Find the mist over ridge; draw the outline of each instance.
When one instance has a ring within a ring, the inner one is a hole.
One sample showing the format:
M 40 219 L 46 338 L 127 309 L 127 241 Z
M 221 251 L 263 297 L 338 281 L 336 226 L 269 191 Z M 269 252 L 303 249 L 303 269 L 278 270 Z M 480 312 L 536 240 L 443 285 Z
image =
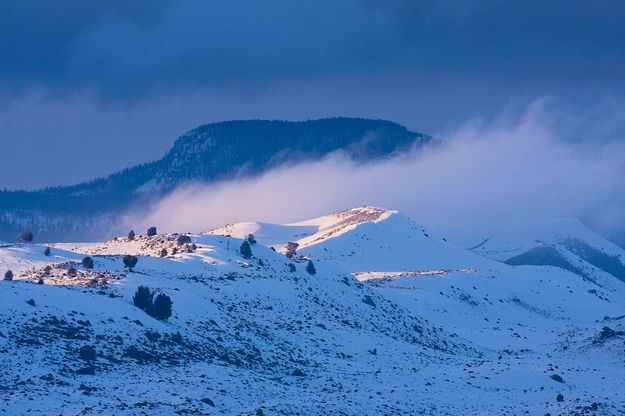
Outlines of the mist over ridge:
M 491 120 L 472 119 L 452 130 L 436 135 L 432 145 L 398 153 L 389 158 L 356 163 L 339 151 L 327 155 L 324 159 L 275 168 L 257 176 L 205 185 L 188 183 L 181 186 L 138 217 L 128 216 L 129 224 L 157 223 L 169 231 L 184 230 L 197 232 L 232 222 L 257 220 L 282 223 L 322 215 L 332 211 L 365 205 L 375 205 L 399 210 L 423 223 L 445 229 L 464 223 L 497 219 L 524 220 L 570 217 L 579 219 L 588 226 L 619 243 L 624 244 L 625 220 L 621 214 L 625 209 L 625 186 L 622 181 L 625 171 L 621 156 L 625 151 L 625 146 L 617 127 L 623 121 L 623 110 L 617 106 L 608 105 L 589 114 L 567 112 L 550 99 L 544 97 L 521 111 L 504 111 Z

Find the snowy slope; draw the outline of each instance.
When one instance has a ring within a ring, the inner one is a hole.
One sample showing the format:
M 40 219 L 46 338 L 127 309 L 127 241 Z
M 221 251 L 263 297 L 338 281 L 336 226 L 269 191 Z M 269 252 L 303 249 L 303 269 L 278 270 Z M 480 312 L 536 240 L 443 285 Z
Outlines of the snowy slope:
M 375 207 L 365 206 L 334 213 L 329 215 L 296 223 L 281 225 L 262 223 L 246 223 L 232 224 L 208 232 L 208 234 L 229 235 L 242 239 L 250 233 L 261 243 L 274 247 L 284 253 L 286 242 L 293 242 L 299 245 L 297 252 L 313 259 L 342 269 L 350 273 L 378 271 L 421 271 L 474 268 L 484 263 L 483 259 L 449 243 L 443 238 L 433 234 L 411 219 L 395 211 Z
M 70 251 L 65 250 L 51 249 L 50 256 L 44 255 L 45 246 L 32 244 L 7 244 L 0 247 L 0 271 L 12 270 L 14 272 L 20 272 L 42 267 L 47 264 L 51 264 L 57 262 L 76 261 L 80 261 L 83 256 Z
M 576 219 L 556 219 L 554 220 L 530 221 L 523 222 L 501 221 L 485 222 L 459 226 L 449 232 L 454 242 L 481 256 L 514 265 L 550 265 L 559 267 L 608 286 L 614 285 L 614 278 L 625 282 L 625 250 L 590 230 Z
M 612 254 L 623 254 L 624 250 L 595 233 L 586 227 L 578 220 L 570 218 L 563 218 L 559 219 L 526 221 L 510 221 L 506 220 L 478 222 L 459 225 L 450 230 L 446 230 L 454 241 L 471 251 L 480 255 L 502 261 L 519 254 L 539 245 L 556 244 L 561 241 L 571 238 L 580 239 L 599 249 Z
M 621 326 L 619 317 L 624 314 L 625 285 L 614 276 L 577 258 L 571 260 L 581 264 L 586 273 L 580 275 L 559 267 L 522 265 L 512 266 L 496 261 L 532 248 L 537 244 L 554 244 L 573 238 L 586 241 L 610 254 L 618 253 L 618 248 L 575 222 L 555 220 L 550 227 L 542 226 L 532 229 L 523 223 L 501 238 L 493 239 L 500 244 L 486 247 L 498 247 L 500 257 L 486 255 L 478 250 L 464 250 L 433 234 L 397 212 L 387 211 L 374 220 L 348 223 L 344 228 L 334 226 L 342 216 L 352 216 L 355 211 L 372 209 L 364 207 L 296 224 L 316 227 L 300 234 L 283 232 L 295 225 L 280 226 L 263 224 L 240 231 L 257 233 L 277 246 L 284 244 L 284 235 L 291 241 L 302 243 L 298 253 L 320 264 L 317 268 L 331 266 L 343 269 L 398 304 L 469 341 L 490 351 L 504 351 L 503 356 L 512 356 L 535 369 L 548 357 L 570 351 L 571 357 L 562 358 L 570 370 L 583 373 L 588 370 L 575 365 L 581 359 L 597 364 L 587 354 L 597 354 L 597 350 L 614 344 L 597 341 L 605 326 Z M 612 367 L 623 353 L 622 346 L 610 351 L 601 371 L 613 372 Z M 578 378 L 576 388 L 581 396 L 592 395 L 592 384 Z M 339 230 L 329 235 L 321 236 L 322 224 Z M 612 391 L 610 384 L 593 379 L 594 383 Z M 235 233 L 240 225 L 230 225 L 228 230 Z M 537 412 L 545 406 L 537 403 L 533 410 Z M 548 387 L 541 384 L 540 392 Z M 579 342 L 575 349 L 570 346 Z
M 431 233 L 402 214 L 367 206 L 293 224 L 281 225 L 250 223 L 230 225 L 209 233 L 190 236 L 196 247 L 177 243 L 177 235 L 140 236 L 131 242 L 124 238 L 101 243 L 54 245 L 50 258 L 41 255 L 41 246 L 16 246 L 0 250 L 0 267 L 11 267 L 25 273 L 12 282 L 0 282 L 0 364 L 10 370 L 0 376 L 1 414 L 86 414 L 300 414 L 304 415 L 453 414 L 614 414 L 625 409 L 624 327 L 625 283 L 600 269 L 588 269 L 586 277 L 554 266 L 510 265 L 460 248 Z M 166 321 L 156 321 L 132 304 L 132 295 L 139 284 L 157 288 L 172 297 L 174 314 Z M 46 263 L 78 262 L 86 253 L 95 259 L 95 269 L 77 271 L 105 276 L 96 287 L 61 272 L 41 286 L 33 283 Z M 267 246 L 282 247 L 288 240 L 302 244 L 292 261 Z M 249 232 L 256 236 L 252 259 L 244 259 L 237 250 Z M 134 273 L 125 270 L 120 257 L 123 253 L 140 256 Z M 96 360 L 84 360 L 77 351 L 84 345 L 95 346 Z M 304 270 L 309 258 L 318 272 L 311 276 Z M 165 257 L 159 257 L 163 247 L 169 251 Z
M 423 321 L 340 272 L 327 269 L 323 275 L 311 276 L 301 270 L 290 272 L 285 257 L 263 246 L 254 245 L 254 258 L 245 261 L 238 253 L 239 240 L 218 236 L 195 236 L 196 251 L 169 258 L 141 257 L 134 273 L 124 272 L 120 256 L 97 256 L 93 273 L 116 273 L 119 277 L 103 288 L 81 288 L 47 284 L 39 285 L 23 281 L 1 282 L 0 301 L 4 307 L 1 320 L 0 357 L 6 369 L 10 363 L 20 363 L 15 373 L 3 374 L 2 385 L 12 386 L 4 394 L 9 403 L 8 414 L 22 413 L 29 409 L 42 413 L 57 412 L 61 403 L 70 414 L 88 411 L 139 413 L 146 405 L 153 413 L 170 414 L 173 410 L 206 411 L 213 407 L 200 401 L 207 396 L 229 414 L 255 411 L 258 406 L 311 415 L 307 401 L 293 402 L 290 398 L 295 390 L 309 397 L 329 383 L 351 385 L 353 379 L 365 379 L 401 356 L 428 356 L 435 361 L 450 359 L 460 350 L 472 353 L 471 347 Z M 156 321 L 131 304 L 132 295 L 139 284 L 158 288 L 173 298 L 175 314 L 166 322 Z M 179 377 L 180 366 L 184 368 L 188 382 L 194 385 L 208 376 L 210 381 L 205 388 L 188 391 L 184 400 L 172 393 L 164 393 Z M 340 403 L 341 389 L 325 395 L 323 401 L 355 413 L 363 404 Z M 93 364 L 80 359 L 78 349 L 84 345 L 93 345 L 99 355 Z M 150 384 L 149 393 L 136 394 L 145 387 L 145 366 L 163 375 Z M 397 357 L 384 358 L 368 352 L 382 345 L 397 352 Z M 363 391 L 355 396 L 376 393 L 361 380 Z M 63 398 L 66 391 L 86 393 L 73 399 Z M 395 406 L 388 397 L 372 407 Z M 253 393 L 249 391 L 254 383 L 267 384 L 264 395 L 259 384 Z M 119 240 L 105 245 L 128 247 L 128 242 Z M 44 389 L 47 400 L 31 400 L 34 394 L 40 395 Z M 130 382 L 120 385 L 116 382 L 120 374 Z M 391 378 L 392 372 L 375 376 L 385 380 Z M 2 258 L 12 257 L 15 252 L 3 252 Z M 34 307 L 25 302 L 34 299 Z
M 371 222 L 376 223 L 386 219 L 397 212 L 369 206 L 365 206 L 334 213 L 305 221 L 280 225 L 276 224 L 253 222 L 246 222 L 227 225 L 210 231 L 206 234 L 221 235 L 228 235 L 239 238 L 244 238 L 251 233 L 261 244 L 280 248 L 288 242 L 297 242 L 301 248 L 315 244 L 340 235 L 352 230 L 362 224 Z

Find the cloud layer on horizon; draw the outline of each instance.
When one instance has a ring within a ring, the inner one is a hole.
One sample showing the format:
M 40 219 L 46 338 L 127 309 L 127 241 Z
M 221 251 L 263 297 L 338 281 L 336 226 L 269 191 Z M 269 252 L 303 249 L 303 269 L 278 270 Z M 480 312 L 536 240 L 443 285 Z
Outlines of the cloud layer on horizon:
M 427 225 L 441 226 L 447 223 L 499 219 L 527 220 L 566 217 L 578 218 L 606 236 L 625 232 L 625 186 L 624 141 L 610 129 L 605 130 L 602 126 L 622 122 L 624 114 L 618 107 L 604 109 L 601 125 L 595 126 L 597 114 L 587 114 L 588 126 L 579 118 L 571 115 L 545 109 L 545 101 L 537 101 L 521 115 L 504 114 L 489 122 L 473 120 L 446 134 L 438 146 L 363 165 L 356 164 L 339 153 L 320 161 L 275 169 L 259 177 L 219 183 L 207 186 L 188 185 L 175 191 L 145 213 L 127 218 L 130 225 L 144 227 L 154 225 L 167 232 L 199 232 L 228 223 L 243 221 L 291 222 L 361 205 L 375 205 L 398 210 Z M 567 131 L 577 136 L 562 136 Z

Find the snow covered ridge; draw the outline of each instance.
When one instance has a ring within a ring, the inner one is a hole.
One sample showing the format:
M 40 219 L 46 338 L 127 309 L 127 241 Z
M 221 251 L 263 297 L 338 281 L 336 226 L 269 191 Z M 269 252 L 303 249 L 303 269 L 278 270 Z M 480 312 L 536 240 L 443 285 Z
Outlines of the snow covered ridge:
M 376 223 L 384 220 L 399 212 L 370 206 L 365 206 L 337 212 L 324 216 L 304 221 L 281 225 L 262 223 L 244 223 L 230 224 L 223 227 L 208 231 L 208 234 L 219 235 L 228 235 L 239 238 L 244 238 L 251 232 L 260 243 L 272 246 L 282 253 L 286 250 L 285 246 L 287 242 L 296 242 L 299 248 L 303 248 L 343 234 L 362 224 L 369 222 Z
M 609 272 L 586 262 L 588 246 L 613 258 L 619 252 L 590 231 L 572 226 L 565 235 L 586 245 L 570 247 L 568 261 L 583 270 L 584 275 L 551 265 L 511 265 L 477 250 L 450 243 L 398 212 L 369 207 L 362 207 L 288 225 L 240 223 L 199 235 L 166 234 L 143 235 L 87 244 L 55 244 L 47 247 L 31 244 L 0 246 L 0 279 L 9 268 L 13 279 L 0 282 L 0 414 L 223 414 L 246 415 L 298 414 L 302 415 L 459 414 L 615 414 L 625 409 L 625 369 L 622 364 L 625 353 L 625 283 Z M 140 285 L 172 299 L 172 315 L 161 321 L 132 302 Z M 531 240 L 527 232 L 514 241 L 515 233 L 507 233 L 506 242 L 526 249 L 522 242 L 539 240 L 548 245 L 548 233 Z M 138 258 L 132 272 L 123 259 L 128 255 Z M 290 242 L 299 244 L 294 250 L 279 252 Z M 561 228 L 555 241 L 564 242 Z

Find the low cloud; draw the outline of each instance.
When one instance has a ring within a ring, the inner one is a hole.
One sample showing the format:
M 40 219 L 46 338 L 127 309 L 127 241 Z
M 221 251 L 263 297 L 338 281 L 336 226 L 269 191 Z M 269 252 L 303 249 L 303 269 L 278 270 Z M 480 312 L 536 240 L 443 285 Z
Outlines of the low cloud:
M 622 107 L 612 106 L 599 121 L 596 112 L 575 117 L 549 108 L 548 101 L 540 99 L 519 115 L 503 114 L 489 122 L 472 120 L 449 132 L 438 136 L 440 140 L 437 145 L 399 155 L 385 160 L 358 165 L 339 152 L 321 161 L 274 169 L 258 177 L 217 183 L 209 186 L 189 185 L 177 189 L 140 217 L 129 220 L 135 225 L 158 225 L 162 231 L 199 232 L 228 223 L 243 221 L 289 222 L 361 205 L 375 205 L 399 210 L 421 223 L 436 226 L 457 222 L 499 219 L 536 219 L 574 216 L 605 235 L 616 235 L 625 229 L 625 162 L 625 143 L 618 135 L 623 129 L 611 128 L 608 135 L 604 126 L 623 120 Z M 586 118 L 593 123 L 601 122 L 597 129 L 582 122 Z M 571 129 L 571 119 L 575 119 L 576 127 Z

